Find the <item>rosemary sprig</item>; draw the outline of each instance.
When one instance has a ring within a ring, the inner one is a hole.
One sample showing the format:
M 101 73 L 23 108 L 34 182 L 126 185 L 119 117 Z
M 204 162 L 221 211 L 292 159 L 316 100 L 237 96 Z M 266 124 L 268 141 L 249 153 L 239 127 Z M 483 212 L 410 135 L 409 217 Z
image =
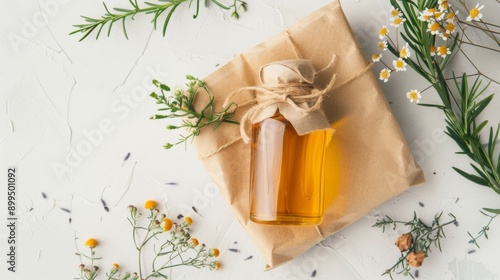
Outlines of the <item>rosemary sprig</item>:
M 387 275 L 393 280 L 393 273 L 400 274 L 414 278 L 411 273 L 411 269 L 413 265 L 409 260 L 409 256 L 416 253 L 423 252 L 422 255 L 427 257 L 433 248 L 438 248 L 441 252 L 441 238 L 445 238 L 444 228 L 449 225 L 456 223 L 456 218 L 452 213 L 448 214 L 452 219 L 445 223 L 441 224 L 440 220 L 443 213 L 436 214 L 430 226 L 427 225 L 419 219 L 415 211 L 413 217 L 410 221 L 397 221 L 388 216 L 382 219 L 376 221 L 376 223 L 372 226 L 382 228 L 383 233 L 389 225 L 394 231 L 399 226 L 409 227 L 410 231 L 406 234 L 412 235 L 410 241 L 406 250 L 401 250 L 401 256 L 394 265 L 386 270 L 382 275 Z
M 496 209 L 488 209 L 489 212 L 494 213 L 496 214 L 492 215 L 491 215 L 482 211 L 481 212 L 481 213 L 486 216 L 490 218 L 489 219 L 488 223 L 484 226 L 482 228 L 475 237 L 469 231 L 468 234 L 471 239 L 469 241 L 470 244 L 474 244 L 476 247 L 480 248 L 479 244 L 478 243 L 478 239 L 482 237 L 483 235 L 487 240 L 488 238 L 488 232 L 490 229 L 490 225 L 493 220 L 500 214 L 500 211 Z
M 164 20 L 162 30 L 163 36 L 165 36 L 168 25 L 175 10 L 183 3 L 188 2 L 190 7 L 193 2 L 195 2 L 195 12 L 193 16 L 194 19 L 198 17 L 201 5 L 199 0 L 158 0 L 159 3 L 143 2 L 147 7 L 140 7 L 137 0 L 128 0 L 132 8 L 112 8 L 113 12 L 112 13 L 104 1 L 103 4 L 105 10 L 105 14 L 99 18 L 94 18 L 85 16 L 81 16 L 85 21 L 85 23 L 73 25 L 76 29 L 69 34 L 71 35 L 79 33 L 84 33 L 80 40 L 81 41 L 88 37 L 92 33 L 96 30 L 96 39 L 98 39 L 105 26 L 107 25 L 107 36 L 109 37 L 115 22 L 121 22 L 123 32 L 126 38 L 128 39 L 126 24 L 127 17 L 133 20 L 137 14 L 152 14 L 153 16 L 152 22 L 156 31 L 158 20 L 163 13 L 167 14 Z M 230 5 L 226 5 L 217 0 L 204 0 L 204 6 L 207 7 L 210 1 L 223 10 L 233 10 L 231 16 L 236 19 L 239 18 L 238 9 L 242 11 L 246 11 L 247 3 L 241 0 L 230 0 L 234 2 Z
M 239 122 L 233 119 L 237 106 L 234 102 L 229 105 L 218 112 L 213 108 L 214 98 L 211 94 L 207 86 L 203 81 L 189 75 L 185 77 L 189 82 L 186 84 L 187 90 L 176 89 L 172 95 L 166 96 L 165 92 L 171 92 L 171 88 L 155 80 L 153 82 L 156 87 L 160 90 L 160 95 L 154 92 L 149 95 L 156 100 L 156 103 L 163 106 L 158 111 L 168 111 L 168 114 L 158 114 L 151 117 L 151 119 L 182 118 L 182 123 L 179 125 L 168 125 L 166 128 L 170 130 L 185 129 L 190 134 L 184 135 L 181 134 L 178 142 L 172 143 L 167 143 L 163 146 L 168 149 L 178 144 L 185 143 L 189 140 L 199 135 L 201 130 L 206 127 L 212 125 L 214 129 L 218 128 L 222 123 L 239 124 Z M 201 92 L 207 93 L 208 101 L 200 112 L 194 108 L 194 102 L 197 96 Z
M 418 20 L 419 13 L 428 8 L 434 8 L 438 6 L 438 0 L 390 0 L 391 4 L 400 10 L 408 21 L 400 35 L 415 52 L 415 59 L 406 59 L 407 64 L 429 82 L 436 91 L 441 100 L 442 104 L 419 104 L 423 106 L 438 108 L 443 111 L 447 125 L 445 131 L 457 144 L 461 151 L 456 153 L 467 155 L 472 161 L 471 166 L 474 172 L 468 172 L 453 166 L 454 170 L 467 179 L 477 184 L 490 188 L 500 195 L 500 154 L 495 147 L 500 139 L 500 123 L 495 127 L 489 127 L 488 142 L 484 145 L 482 139 L 488 120 L 478 121 L 479 116 L 491 102 L 493 94 L 483 96 L 491 82 L 499 83 L 483 74 L 461 47 L 464 36 L 470 45 L 477 45 L 467 37 L 459 34 L 451 35 L 446 44 L 453 55 L 449 55 L 444 58 L 430 55 L 429 49 L 436 44 L 436 35 L 432 35 L 428 30 L 427 22 Z M 450 61 L 458 54 L 463 54 L 476 70 L 476 74 L 470 75 L 464 74 L 460 77 L 456 77 L 452 71 L 452 78 L 445 78 L 445 72 L 448 68 Z M 396 46 L 388 42 L 388 48 L 395 56 L 399 56 L 399 51 Z M 487 212 L 498 214 L 500 209 L 482 208 Z M 469 76 L 477 76 L 472 85 L 469 85 Z M 490 81 L 482 87 L 482 78 Z M 458 20 L 457 24 L 462 29 L 463 20 Z M 484 31 L 490 35 L 495 35 L 490 31 Z M 477 245 L 476 239 L 472 238 L 473 243 Z M 449 86 L 452 80 L 454 85 Z M 493 215 L 492 219 L 498 215 Z

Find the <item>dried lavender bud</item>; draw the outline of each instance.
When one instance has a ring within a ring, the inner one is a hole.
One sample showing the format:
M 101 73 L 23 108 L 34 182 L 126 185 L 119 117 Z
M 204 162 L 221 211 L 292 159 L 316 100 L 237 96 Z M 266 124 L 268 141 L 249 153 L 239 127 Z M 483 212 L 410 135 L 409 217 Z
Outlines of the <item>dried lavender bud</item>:
M 235 253 L 240 253 L 240 250 L 238 249 L 233 248 L 229 248 L 228 250 Z
M 70 210 L 66 208 L 60 207 L 60 211 L 61 210 L 65 212 L 70 213 L 72 212 Z
M 193 205 L 192 208 L 192 209 L 194 212 L 202 217 L 203 217 Z
M 316 275 L 317 271 L 315 270 L 314 270 L 311 275 L 311 276 L 313 279 Z
M 244 259 L 244 260 L 248 260 L 253 258 L 253 256 L 251 254 L 250 256 Z
M 47 199 L 47 195 L 43 192 L 41 192 L 41 194 L 43 198 L 43 199 Z

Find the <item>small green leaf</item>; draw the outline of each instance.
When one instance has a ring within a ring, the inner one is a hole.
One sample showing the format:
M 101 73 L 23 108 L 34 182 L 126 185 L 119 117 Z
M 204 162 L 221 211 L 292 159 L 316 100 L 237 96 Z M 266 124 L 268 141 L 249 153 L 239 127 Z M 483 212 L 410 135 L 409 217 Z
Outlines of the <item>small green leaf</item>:
M 160 84 L 160 88 L 165 91 L 170 91 L 170 87 L 166 86 L 168 85 Z
M 482 209 L 493 214 L 495 214 L 500 215 L 500 209 L 484 208 Z
M 452 167 L 454 170 L 464 177 L 471 181 L 484 186 L 489 186 L 488 182 L 482 178 L 465 172 L 462 170 L 455 167 Z

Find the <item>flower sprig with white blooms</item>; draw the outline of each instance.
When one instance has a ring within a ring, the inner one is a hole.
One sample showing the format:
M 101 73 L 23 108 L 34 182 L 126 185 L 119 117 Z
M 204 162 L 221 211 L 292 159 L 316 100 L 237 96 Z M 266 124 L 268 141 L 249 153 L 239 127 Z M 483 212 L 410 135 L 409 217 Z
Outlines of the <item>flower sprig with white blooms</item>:
M 392 6 L 389 11 L 389 24 L 381 27 L 378 33 L 380 53 L 372 54 L 372 61 L 383 64 L 378 77 L 384 82 L 388 82 L 392 73 L 404 71 L 411 68 L 429 83 L 424 89 L 411 89 L 405 93 L 409 101 L 424 106 L 440 109 L 444 114 L 446 125 L 445 131 L 457 144 L 460 150 L 458 154 L 467 155 L 471 161 L 470 171 L 465 171 L 456 167 L 452 168 L 468 180 L 491 189 L 500 195 L 500 154 L 496 146 L 500 139 L 500 120 L 493 120 L 496 124 L 486 129 L 489 120 L 479 120 L 480 114 L 487 108 L 494 96 L 493 93 L 485 95 L 491 82 L 500 85 L 498 81 L 485 74 L 468 52 L 471 48 L 463 48 L 467 46 L 479 48 L 492 59 L 500 59 L 500 25 L 486 22 L 482 12 L 486 6 L 478 3 L 473 6 L 463 0 L 458 0 L 453 4 L 447 0 L 389 0 Z M 487 235 L 491 221 L 500 214 L 500 206 L 484 208 L 482 212 L 489 218 L 488 224 L 474 237 L 470 234 L 472 243 L 478 245 L 477 238 Z M 475 69 L 475 73 L 455 73 L 451 62 L 459 57 L 468 62 Z M 465 30 L 469 29 L 484 32 L 493 42 L 476 42 Z M 434 89 L 440 100 L 439 104 L 420 103 Z M 391 64 L 383 60 L 392 57 L 383 53 L 388 51 L 395 57 Z

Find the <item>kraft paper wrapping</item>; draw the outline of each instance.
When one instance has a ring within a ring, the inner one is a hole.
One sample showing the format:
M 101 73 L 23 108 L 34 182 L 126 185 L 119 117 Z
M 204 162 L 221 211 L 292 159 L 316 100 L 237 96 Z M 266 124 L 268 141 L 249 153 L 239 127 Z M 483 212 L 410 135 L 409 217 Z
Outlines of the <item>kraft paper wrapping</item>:
M 287 31 L 241 54 L 204 79 L 215 98 L 215 107 L 220 109 L 227 96 L 242 87 L 260 85 L 259 69 L 264 65 L 275 61 L 300 58 L 311 60 L 316 70 L 324 68 L 336 54 L 335 64 L 316 78 L 315 85 L 323 89 L 335 73 L 337 87 L 326 96 L 323 105 L 326 116 L 336 131 L 328 147 L 326 168 L 325 211 L 324 220 L 320 225 L 303 227 L 262 225 L 249 221 L 250 146 L 241 140 L 238 125 L 224 124 L 215 130 L 204 129 L 194 142 L 205 166 L 224 197 L 230 205 L 234 214 L 254 242 L 271 269 L 300 255 L 319 242 L 357 220 L 382 203 L 415 185 L 425 181 L 422 171 L 415 161 L 387 101 L 371 71 L 363 71 L 368 65 L 344 15 L 340 3 L 336 0 L 303 19 Z M 248 108 L 238 108 L 236 118 L 240 118 Z M 197 102 L 199 108 L 206 102 L 201 94 Z M 210 156 L 205 157 L 230 142 L 234 143 Z

